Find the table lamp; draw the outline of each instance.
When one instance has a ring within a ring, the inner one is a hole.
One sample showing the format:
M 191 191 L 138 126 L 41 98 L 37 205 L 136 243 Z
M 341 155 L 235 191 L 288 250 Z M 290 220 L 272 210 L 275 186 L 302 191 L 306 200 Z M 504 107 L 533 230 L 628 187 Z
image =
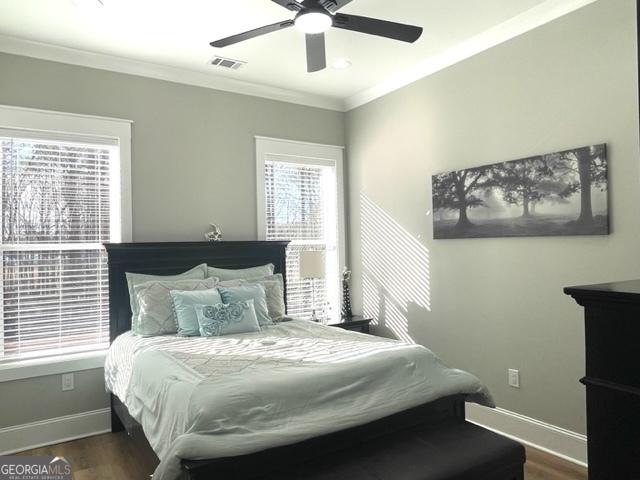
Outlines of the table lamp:
M 317 322 L 319 321 L 316 313 L 315 296 L 315 281 L 318 279 L 325 279 L 325 256 L 324 251 L 314 250 L 307 250 L 300 253 L 299 273 L 301 278 L 306 279 L 310 279 L 312 282 L 312 321 Z

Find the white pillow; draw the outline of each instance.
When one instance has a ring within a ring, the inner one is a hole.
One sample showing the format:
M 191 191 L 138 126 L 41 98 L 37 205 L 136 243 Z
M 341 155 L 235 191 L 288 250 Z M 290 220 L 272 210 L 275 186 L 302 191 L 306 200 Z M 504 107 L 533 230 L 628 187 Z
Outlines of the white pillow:
M 231 280 L 219 281 L 216 286 L 217 287 L 236 287 L 241 286 L 246 283 L 246 280 L 240 279 L 234 279 L 236 280 Z M 217 277 L 208 277 L 211 278 L 216 278 L 217 280 Z
M 218 280 L 212 277 L 207 279 L 189 279 L 145 282 L 134 287 L 135 294 L 139 307 L 138 315 L 132 319 L 132 333 L 143 336 L 155 336 L 169 334 L 175 334 L 177 330 L 177 324 L 171 294 L 171 290 L 188 291 L 214 289 Z
M 282 288 L 284 293 L 284 281 L 283 276 L 280 272 L 276 274 L 271 274 L 261 277 L 256 278 L 252 278 L 248 280 L 249 282 L 262 281 L 277 281 L 280 285 Z
M 207 277 L 207 264 L 201 264 L 181 274 L 164 276 L 162 275 L 153 275 L 136 273 L 126 272 L 126 276 L 128 287 L 132 316 L 132 321 L 137 318 L 139 312 L 139 308 L 135 292 L 135 286 L 150 281 L 161 281 L 183 279 L 203 279 Z
M 243 279 L 253 279 L 270 275 L 272 275 L 274 271 L 274 264 L 269 264 L 265 265 L 241 269 L 226 269 L 209 266 L 207 268 L 207 277 L 218 277 L 221 281 Z

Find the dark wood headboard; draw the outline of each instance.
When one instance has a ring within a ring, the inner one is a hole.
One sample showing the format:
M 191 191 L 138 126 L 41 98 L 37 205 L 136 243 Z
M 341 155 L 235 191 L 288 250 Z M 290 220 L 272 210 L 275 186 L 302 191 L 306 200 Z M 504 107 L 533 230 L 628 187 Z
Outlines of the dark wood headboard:
M 285 241 L 244 241 L 242 242 L 186 242 L 105 244 L 108 257 L 110 324 L 110 341 L 131 328 L 131 315 L 130 302 L 125 273 L 129 272 L 160 275 L 174 275 L 185 271 L 203 263 L 220 268 L 238 269 L 273 263 L 275 267 L 275 273 L 281 273 L 286 281 L 286 248 L 289 242 Z

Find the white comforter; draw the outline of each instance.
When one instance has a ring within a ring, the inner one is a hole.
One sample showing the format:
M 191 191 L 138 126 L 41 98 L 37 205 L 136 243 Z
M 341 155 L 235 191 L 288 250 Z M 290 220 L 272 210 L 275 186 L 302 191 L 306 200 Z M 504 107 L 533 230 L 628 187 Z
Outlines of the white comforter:
M 153 480 L 174 480 L 180 476 L 180 460 L 215 458 L 240 455 L 287 444 L 363 424 L 448 395 L 467 394 L 469 400 L 491 406 L 492 400 L 485 387 L 471 374 L 444 366 L 434 354 L 424 347 L 323 326 L 299 319 L 265 328 L 260 332 L 211 338 L 167 336 L 144 338 L 125 333 L 115 340 L 106 356 L 105 375 L 107 389 L 118 396 L 135 419 L 142 424 L 145 434 L 161 461 Z

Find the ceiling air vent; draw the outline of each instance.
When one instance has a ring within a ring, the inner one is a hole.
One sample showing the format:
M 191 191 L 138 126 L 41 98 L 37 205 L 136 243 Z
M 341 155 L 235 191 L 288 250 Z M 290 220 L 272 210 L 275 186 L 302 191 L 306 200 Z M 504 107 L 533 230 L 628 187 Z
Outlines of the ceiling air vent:
M 236 60 L 218 56 L 215 56 L 210 62 L 210 64 L 217 67 L 230 69 L 237 70 L 245 65 L 247 62 Z

